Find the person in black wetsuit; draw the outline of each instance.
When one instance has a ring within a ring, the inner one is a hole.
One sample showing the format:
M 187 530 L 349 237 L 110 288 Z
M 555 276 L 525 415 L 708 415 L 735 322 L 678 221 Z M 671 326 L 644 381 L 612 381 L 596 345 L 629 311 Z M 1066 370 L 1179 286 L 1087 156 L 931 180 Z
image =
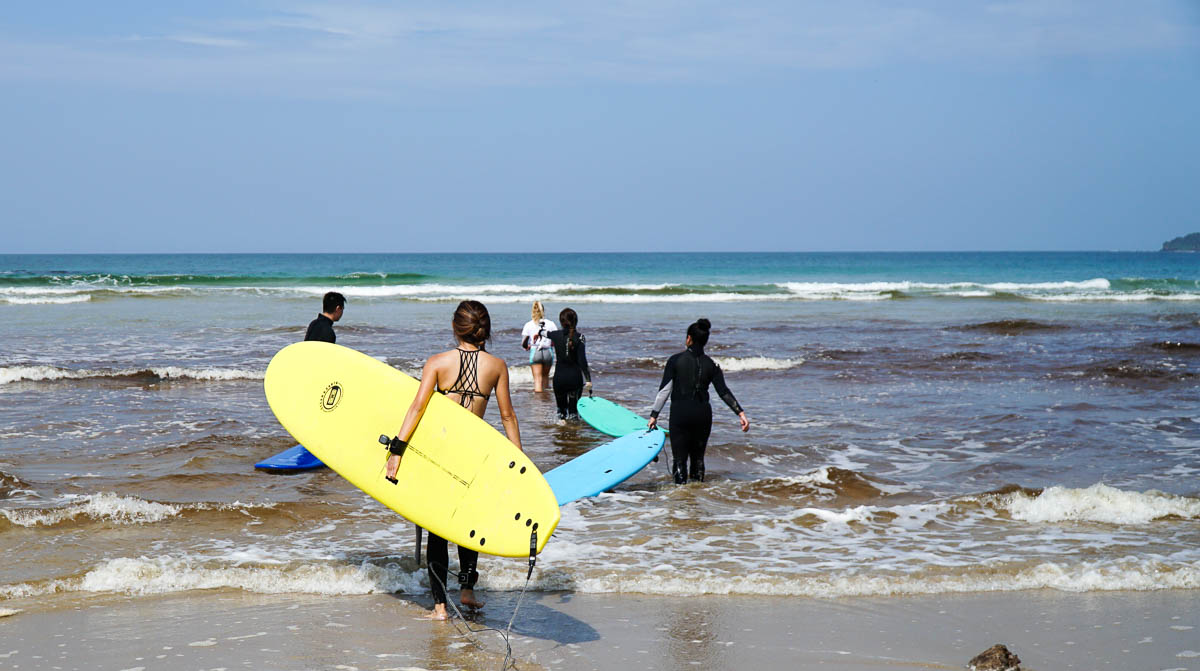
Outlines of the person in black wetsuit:
M 704 455 L 712 424 L 712 411 L 709 401 L 708 386 L 712 385 L 719 396 L 739 418 L 743 432 L 749 431 L 749 422 L 741 406 L 726 385 L 720 367 L 704 352 L 711 326 L 709 320 L 702 318 L 689 326 L 685 340 L 685 350 L 670 357 L 666 363 L 663 378 L 648 423 L 650 429 L 656 428 L 658 416 L 669 398 L 672 403 L 669 424 L 672 458 L 672 474 L 676 484 L 685 484 L 689 479 L 703 482 L 705 474 Z
M 336 336 L 334 332 L 333 323 L 339 321 L 344 312 L 345 298 L 341 293 L 331 291 L 326 293 L 323 298 L 323 311 L 309 324 L 304 341 L 321 341 L 331 343 L 336 343 Z
M 577 403 L 585 389 L 590 391 L 592 386 L 590 372 L 587 361 L 584 336 L 577 331 L 578 316 L 572 308 L 564 308 L 559 315 L 560 330 L 549 332 L 546 336 L 553 345 L 557 362 L 553 378 L 553 387 L 555 395 L 559 420 L 578 419 Z
M 389 445 L 389 457 L 385 467 L 385 476 L 393 485 L 404 486 L 406 472 L 401 470 L 402 456 L 424 413 L 433 393 L 440 393 L 482 418 L 494 391 L 505 435 L 518 449 L 522 449 L 518 423 L 511 401 L 508 370 L 505 361 L 485 351 L 486 342 L 490 339 L 490 316 L 485 306 L 477 300 L 462 301 L 454 313 L 452 325 L 457 344 L 456 348 L 430 356 L 424 365 L 418 390 L 407 411 L 400 429 Z M 429 531 L 426 552 L 429 581 L 435 604 L 430 619 L 443 620 L 448 618 L 446 607 L 446 585 L 448 573 L 448 541 Z M 477 569 L 478 551 L 458 547 L 459 565 L 460 602 L 469 608 L 481 608 L 484 604 L 475 598 L 474 587 L 479 576 Z

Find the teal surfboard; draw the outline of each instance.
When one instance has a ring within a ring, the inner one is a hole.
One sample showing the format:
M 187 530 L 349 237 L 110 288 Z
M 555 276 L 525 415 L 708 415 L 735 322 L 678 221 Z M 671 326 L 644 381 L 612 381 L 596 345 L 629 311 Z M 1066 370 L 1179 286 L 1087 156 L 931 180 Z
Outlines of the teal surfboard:
M 578 411 L 581 418 L 595 429 L 614 437 L 620 437 L 638 431 L 645 431 L 647 427 L 647 419 L 622 406 L 603 398 L 589 396 L 578 400 Z
M 588 452 L 546 473 L 545 478 L 550 485 L 560 506 L 580 498 L 594 496 L 615 487 L 637 473 L 655 458 L 663 446 L 666 434 L 660 430 L 647 431 L 644 425 L 641 429 L 594 448 Z
M 322 467 L 326 465 L 318 458 L 301 445 L 297 445 L 291 448 L 255 464 L 256 469 L 271 471 L 282 471 L 287 472 L 308 470 Z

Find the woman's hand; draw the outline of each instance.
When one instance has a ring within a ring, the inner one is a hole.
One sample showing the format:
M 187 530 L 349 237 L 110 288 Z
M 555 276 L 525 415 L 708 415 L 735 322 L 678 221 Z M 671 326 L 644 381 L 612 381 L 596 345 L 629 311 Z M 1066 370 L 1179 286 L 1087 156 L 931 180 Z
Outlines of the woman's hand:
M 651 416 L 647 423 L 648 430 L 653 430 L 657 428 L 657 417 Z
M 749 432 L 750 424 L 748 419 L 743 411 L 738 414 L 741 426 L 741 430 L 744 432 Z
M 390 481 L 394 481 L 401 461 L 401 456 L 399 455 L 391 454 L 387 462 L 386 473 L 386 478 Z

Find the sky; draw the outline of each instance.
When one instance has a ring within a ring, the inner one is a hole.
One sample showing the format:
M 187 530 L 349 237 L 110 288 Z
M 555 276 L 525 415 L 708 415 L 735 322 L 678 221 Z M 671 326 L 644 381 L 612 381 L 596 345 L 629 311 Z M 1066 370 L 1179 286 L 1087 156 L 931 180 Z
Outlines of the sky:
M 1149 250 L 1200 227 L 1200 5 L 1196 0 L 878 0 L 610 1 L 578 2 L 143 1 L 86 2 L 4 3 L 0 25 L 0 253 L 269 252 Z

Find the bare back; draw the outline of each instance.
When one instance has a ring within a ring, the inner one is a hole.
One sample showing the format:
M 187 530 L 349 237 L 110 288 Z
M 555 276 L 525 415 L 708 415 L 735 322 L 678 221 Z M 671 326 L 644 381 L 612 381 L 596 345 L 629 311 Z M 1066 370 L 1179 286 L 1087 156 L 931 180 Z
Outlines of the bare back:
M 499 387 L 503 386 L 503 396 L 497 393 L 499 403 L 503 406 L 508 398 L 508 383 L 507 366 L 503 360 L 482 350 L 457 348 L 429 357 L 436 376 L 436 390 L 482 418 L 484 414 L 493 391 L 500 392 Z

